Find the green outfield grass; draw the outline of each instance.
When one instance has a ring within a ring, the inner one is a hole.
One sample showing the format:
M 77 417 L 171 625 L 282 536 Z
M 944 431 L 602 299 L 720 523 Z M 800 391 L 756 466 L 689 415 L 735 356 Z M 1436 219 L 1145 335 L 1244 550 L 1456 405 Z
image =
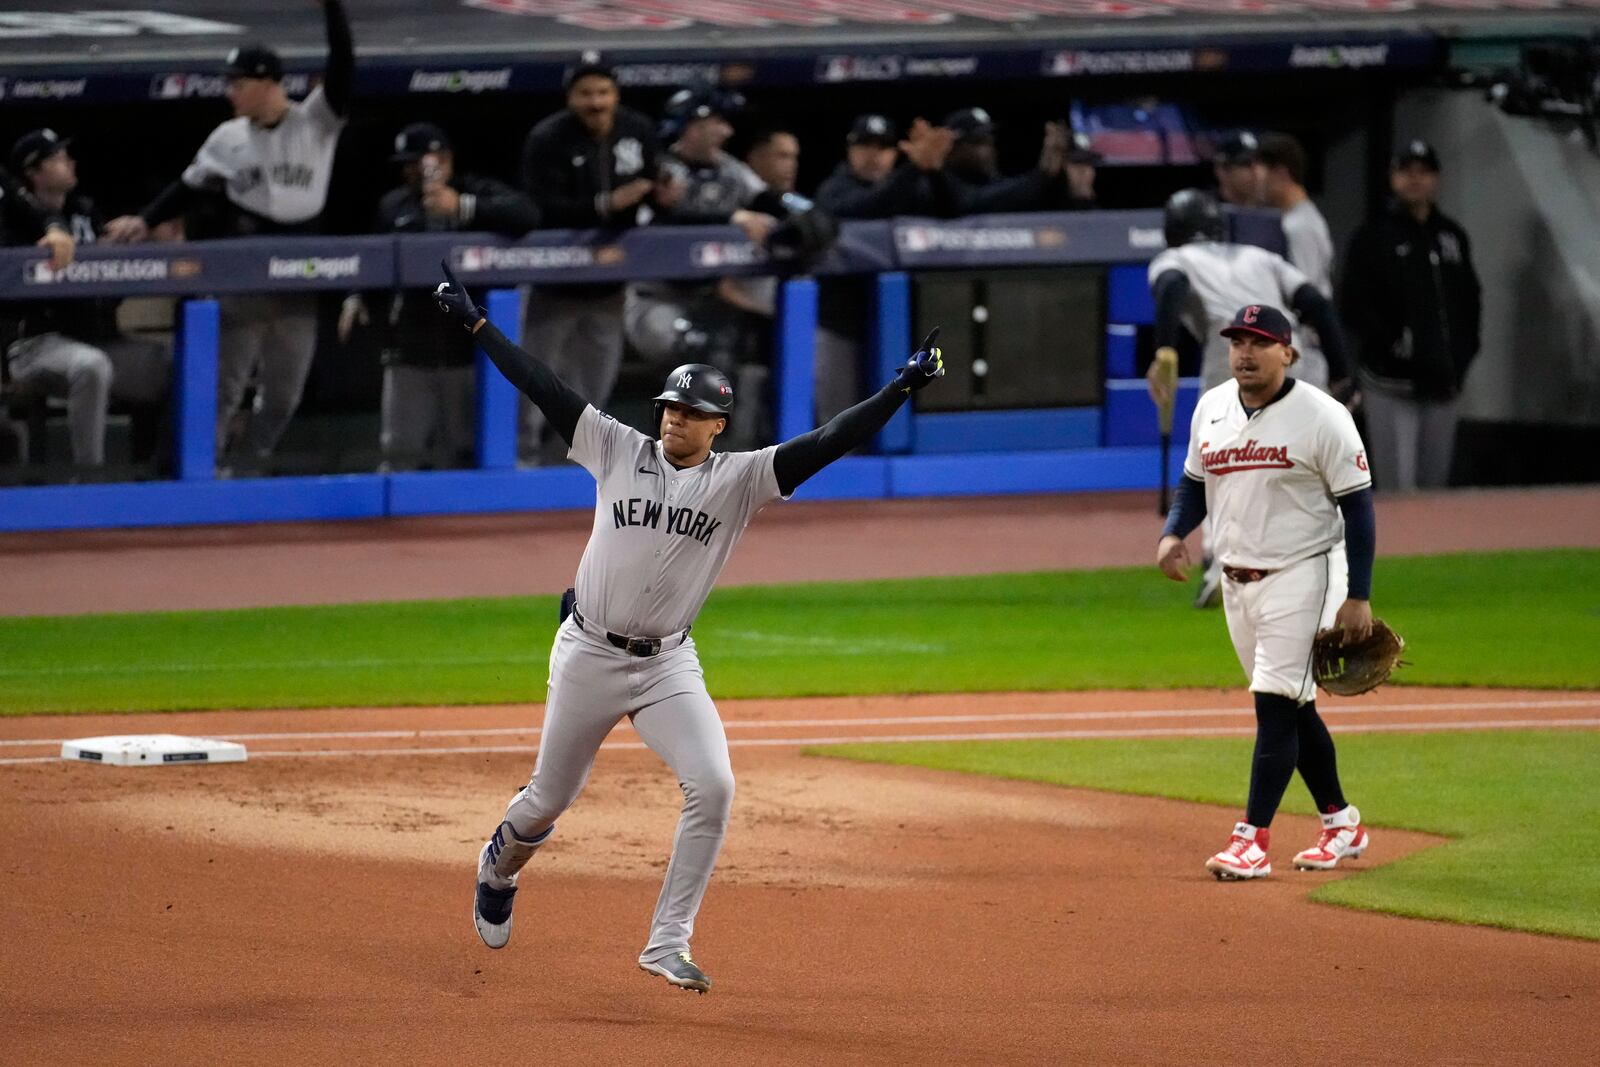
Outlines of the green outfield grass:
M 1374 829 L 1374 844 L 1366 859 L 1384 862 L 1383 827 L 1399 827 L 1446 835 L 1452 842 L 1323 886 L 1311 894 L 1314 900 L 1403 915 L 1600 940 L 1600 731 L 1486 731 L 1419 735 L 1339 735 L 1340 770 L 1347 795 Z M 1247 739 L 978 742 L 836 746 L 818 750 L 824 755 L 1219 804 L 1216 848 L 1243 807 L 1252 745 Z M 1281 839 L 1274 842 L 1274 878 L 1303 879 L 1309 888 L 1318 879 L 1291 870 L 1290 855 L 1308 843 Z M 1297 776 L 1283 810 L 1311 814 L 1315 809 Z M 1192 863 L 1199 878 L 1205 854 L 1175 858 Z
M 1187 606 L 1194 587 L 1167 582 L 1150 568 L 966 578 L 734 588 L 715 592 L 694 629 L 713 695 L 735 697 L 1108 688 L 1237 687 L 1242 680 L 1220 611 L 1197 612 Z M 0 713 L 183 709 L 493 703 L 542 700 L 556 598 L 539 597 L 213 612 L 0 619 Z M 1375 606 L 1411 643 L 1404 684 L 1600 688 L 1600 550 L 1384 558 L 1377 564 Z

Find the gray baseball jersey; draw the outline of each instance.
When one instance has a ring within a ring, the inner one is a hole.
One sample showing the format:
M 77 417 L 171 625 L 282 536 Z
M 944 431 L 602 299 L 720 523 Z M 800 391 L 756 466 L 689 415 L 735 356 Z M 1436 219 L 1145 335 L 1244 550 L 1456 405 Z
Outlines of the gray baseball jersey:
M 324 208 L 337 140 L 345 121 L 333 111 L 319 85 L 302 102 L 294 103 L 276 126 L 264 127 L 240 116 L 223 123 L 211 133 L 181 177 L 185 184 L 196 189 L 221 188 L 233 204 L 257 215 L 287 224 L 306 222 L 318 216 Z
M 1204 388 L 1211 388 L 1231 379 L 1228 363 L 1228 342 L 1218 334 L 1243 305 L 1266 304 L 1281 307 L 1290 306 L 1292 295 L 1308 281 L 1307 276 L 1280 256 L 1255 246 L 1203 241 L 1167 249 L 1151 260 L 1147 278 L 1152 285 L 1166 270 L 1180 270 L 1190 281 L 1190 293 L 1182 315 L 1184 326 L 1205 345 L 1201 373 Z
M 549 688 L 538 756 L 529 784 L 510 801 L 503 820 L 520 847 L 502 857 L 489 843 L 480 857 L 479 879 L 497 889 L 507 889 L 583 788 L 601 743 L 625 716 L 646 744 L 672 768 L 686 799 L 640 964 L 653 964 L 688 949 L 695 921 L 727 829 L 734 787 L 725 732 L 705 683 L 693 638 L 683 633 L 695 618 L 733 548 L 756 511 L 781 495 L 773 469 L 775 446 L 755 452 L 712 454 L 697 466 L 680 470 L 665 459 L 659 443 L 587 405 L 578 418 L 569 455 L 596 477 L 596 521 L 577 574 L 578 610 L 561 624 L 551 651 Z M 615 646 L 606 633 L 663 638 L 657 654 L 637 656 Z
M 659 443 L 590 406 L 580 415 L 569 456 L 596 477 L 597 499 L 593 530 L 577 572 L 578 605 L 586 617 L 605 630 L 633 636 L 667 636 L 687 629 L 699 612 L 731 552 L 755 513 L 781 495 L 772 466 L 776 445 L 753 452 L 715 453 L 698 466 L 678 471 L 664 456 Z
M 1324 296 L 1333 297 L 1332 275 L 1335 252 L 1329 228 L 1320 211 L 1310 199 L 1306 199 L 1283 213 L 1282 224 L 1288 244 L 1288 258 Z M 1328 367 L 1316 330 L 1305 326 L 1300 346 L 1301 360 L 1293 369 L 1294 376 L 1325 388 L 1328 383 Z

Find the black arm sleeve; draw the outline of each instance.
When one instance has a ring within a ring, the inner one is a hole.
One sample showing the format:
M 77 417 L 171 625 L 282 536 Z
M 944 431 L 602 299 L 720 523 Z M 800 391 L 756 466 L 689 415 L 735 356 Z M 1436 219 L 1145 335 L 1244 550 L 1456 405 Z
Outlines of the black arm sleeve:
M 325 17 L 329 54 L 324 75 L 323 90 L 329 105 L 336 115 L 344 116 L 348 114 L 353 81 L 354 61 L 353 41 L 347 15 L 343 9 L 342 0 L 324 0 Z
M 1348 595 L 1349 599 L 1370 600 L 1376 538 L 1375 515 L 1371 487 L 1347 494 L 1337 500 L 1344 519 L 1348 569 Z
M 1157 347 L 1176 347 L 1182 327 L 1181 315 L 1184 303 L 1190 292 L 1190 281 L 1182 271 L 1170 268 L 1159 276 L 1151 287 L 1156 309 L 1154 337 Z
M 1328 366 L 1328 376 L 1330 384 L 1350 377 L 1351 370 L 1346 354 L 1343 335 L 1333 303 L 1308 281 L 1292 294 L 1291 305 L 1302 320 L 1316 329 Z
M 200 191 L 191 187 L 180 178 L 170 184 L 147 206 L 139 213 L 147 225 L 153 226 L 183 214 L 196 204 L 200 197 Z
M 509 237 L 521 237 L 540 224 L 540 212 L 525 194 L 498 180 L 486 178 L 476 178 L 462 182 L 462 193 L 473 198 L 462 210 L 464 228 L 489 230 Z
M 1185 474 L 1177 485 L 1173 502 L 1161 535 L 1175 535 L 1182 539 L 1186 537 L 1206 518 L 1207 510 L 1203 482 Z
M 547 364 L 513 343 L 490 322 L 485 321 L 473 336 L 505 377 L 539 407 L 550 424 L 568 445 L 572 444 L 578 419 L 587 405 L 586 400 L 561 381 Z
M 836 217 L 867 219 L 887 218 L 897 213 L 903 206 L 915 200 L 921 172 L 908 163 L 901 162 L 885 181 L 863 188 L 845 180 L 825 182 L 818 190 L 815 202 Z
M 996 181 L 970 190 L 962 204 L 962 214 L 978 214 L 1037 211 L 1045 210 L 1053 177 L 1042 170 L 1036 169 L 1021 175 Z
M 830 463 L 868 441 L 899 409 L 907 394 L 892 381 L 876 394 L 839 414 L 822 426 L 780 444 L 774 455 L 774 471 L 780 491 L 786 496 L 792 494 L 801 484 Z

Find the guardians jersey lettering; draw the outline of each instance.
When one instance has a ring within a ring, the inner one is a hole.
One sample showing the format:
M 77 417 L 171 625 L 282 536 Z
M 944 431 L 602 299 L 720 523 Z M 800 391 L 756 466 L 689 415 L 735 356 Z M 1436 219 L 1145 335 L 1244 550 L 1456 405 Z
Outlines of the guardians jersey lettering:
M 1265 407 L 1250 412 L 1242 406 L 1238 385 L 1233 381 L 1205 392 L 1197 403 L 1184 474 L 1204 483 L 1213 554 L 1225 565 L 1275 571 L 1336 548 L 1343 539 L 1343 522 L 1336 499 L 1371 485 L 1363 445 L 1348 410 L 1311 384 L 1292 380 L 1289 391 Z
M 1253 438 L 1240 446 L 1206 451 L 1208 442 L 1201 442 L 1201 458 L 1206 474 L 1221 475 L 1247 470 L 1294 467 L 1294 462 L 1289 458 L 1286 446 L 1262 446 Z
M 665 527 L 666 532 L 689 537 L 709 547 L 713 536 L 723 521 L 696 510 L 666 506 L 664 510 L 666 518 Z M 629 526 L 648 527 L 654 529 L 662 528 L 663 505 L 658 501 L 636 498 L 625 501 L 618 500 L 612 503 L 614 529 Z

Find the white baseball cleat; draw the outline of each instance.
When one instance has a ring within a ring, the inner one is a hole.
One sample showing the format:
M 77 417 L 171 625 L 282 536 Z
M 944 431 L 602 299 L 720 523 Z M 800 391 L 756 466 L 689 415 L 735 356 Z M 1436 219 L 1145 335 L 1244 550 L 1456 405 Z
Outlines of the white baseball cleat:
M 1316 845 L 1298 853 L 1292 861 L 1297 870 L 1330 870 L 1336 868 L 1341 860 L 1359 858 L 1370 845 L 1370 836 L 1360 824 L 1358 811 L 1352 804 L 1338 812 L 1322 815 L 1323 828 Z
M 1272 872 L 1266 851 L 1270 837 L 1269 830 L 1241 822 L 1236 824 L 1227 846 L 1206 861 L 1205 867 L 1220 881 L 1247 880 L 1266 877 Z
M 492 949 L 502 949 L 509 941 L 512 930 L 512 906 L 517 887 L 513 885 L 505 889 L 496 889 L 483 879 L 491 862 L 490 853 L 492 843 L 486 843 L 480 854 L 478 877 L 476 887 L 473 914 L 475 929 L 485 945 Z

